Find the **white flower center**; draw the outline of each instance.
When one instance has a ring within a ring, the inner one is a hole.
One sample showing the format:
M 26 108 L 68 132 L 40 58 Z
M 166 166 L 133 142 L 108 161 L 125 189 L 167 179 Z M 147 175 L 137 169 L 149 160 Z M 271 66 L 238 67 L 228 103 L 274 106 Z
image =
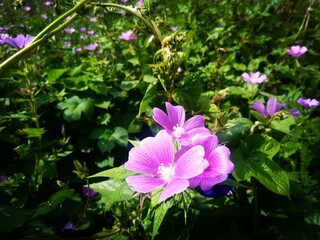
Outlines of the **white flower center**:
M 174 126 L 173 129 L 173 136 L 176 138 L 180 138 L 185 132 L 183 128 L 178 126 Z
M 209 166 L 210 165 L 208 161 L 209 160 L 204 159 L 202 160 L 203 168 L 205 171 Z
M 174 168 L 170 163 L 169 166 L 164 166 L 162 163 L 159 167 L 158 165 L 158 172 L 157 172 L 160 176 L 163 179 L 167 182 L 171 180 L 173 178 L 174 174 Z

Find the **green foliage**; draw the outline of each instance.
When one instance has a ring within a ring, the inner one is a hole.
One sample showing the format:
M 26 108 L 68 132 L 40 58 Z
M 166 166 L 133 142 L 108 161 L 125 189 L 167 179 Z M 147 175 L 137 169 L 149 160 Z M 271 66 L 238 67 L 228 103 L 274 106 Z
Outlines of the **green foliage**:
M 69 239 L 73 238 L 134 239 L 196 239 L 203 235 L 207 238 L 225 239 L 316 239 L 319 235 L 319 181 L 320 107 L 304 108 L 296 102 L 301 97 L 319 100 L 320 69 L 318 65 L 319 41 L 319 3 L 315 1 L 265 0 L 197 1 L 193 0 L 161 1 L 145 1 L 141 7 L 135 7 L 136 1 L 130 0 L 122 6 L 117 2 L 87 1 L 85 5 L 76 10 L 76 17 L 67 27 L 76 30 L 71 34 L 53 30 L 65 23 L 66 16 L 55 22 L 61 16 L 83 1 L 55 1 L 52 7 L 34 1 L 14 1 L 4 0 L 0 10 L 2 16 L 1 31 L 15 37 L 19 34 L 35 36 L 44 29 L 48 30 L 40 36 L 42 43 L 26 53 L 7 44 L 1 44 L 0 111 L 0 234 L 3 239 Z M 220 198 L 208 198 L 191 189 L 159 203 L 160 188 L 148 194 L 135 193 L 124 179 L 135 174 L 124 167 L 131 147 L 138 147 L 143 138 L 154 135 L 160 129 L 152 119 L 152 107 L 163 108 L 166 101 L 181 105 L 187 110 L 187 116 L 204 115 L 206 125 L 219 139 L 219 143 L 228 147 L 235 167 L 232 174 L 236 180 L 229 179 L 218 186 L 231 186 L 231 193 Z M 257 99 L 265 104 L 271 96 L 287 106 L 272 117 L 265 118 L 251 107 Z M 241 74 L 258 71 L 268 76 L 265 82 L 255 85 L 244 82 Z M 298 58 L 292 58 L 286 50 L 293 45 L 308 46 L 308 53 Z M 131 29 L 135 35 L 135 41 L 120 40 L 120 34 Z M 20 57 L 3 70 L 2 65 L 17 52 Z M 84 185 L 98 192 L 93 197 L 81 191 Z M 299 109 L 300 117 L 295 119 L 288 110 L 294 108 Z M 64 229 L 67 223 L 73 223 L 74 229 Z M 89 44 L 97 43 L 96 49 L 90 50 Z M 31 7 L 30 11 L 24 10 L 27 5 Z M 41 14 L 46 14 L 47 18 L 40 18 Z M 51 33 L 51 38 L 44 40 Z

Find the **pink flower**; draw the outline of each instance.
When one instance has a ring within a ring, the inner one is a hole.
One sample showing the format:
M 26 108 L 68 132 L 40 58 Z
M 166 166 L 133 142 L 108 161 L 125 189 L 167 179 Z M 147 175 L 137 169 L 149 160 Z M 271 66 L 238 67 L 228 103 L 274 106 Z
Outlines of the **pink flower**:
M 24 10 L 28 12 L 29 10 L 30 12 L 31 8 L 30 6 L 26 6 L 25 5 Z
M 135 147 L 130 150 L 128 160 L 125 164 L 125 168 L 129 170 L 143 174 L 139 176 L 131 176 L 126 178 L 127 183 L 138 192 L 143 193 L 149 193 L 163 186 L 163 190 L 160 195 L 159 200 L 161 202 L 174 195 L 183 192 L 189 187 L 189 183 L 188 179 L 195 177 L 203 172 L 203 165 L 202 160 L 204 156 L 204 150 L 202 146 L 194 146 L 182 154 L 177 158 L 174 151 L 174 144 L 170 135 L 162 130 L 154 137 L 150 137 L 146 138 L 140 142 L 140 147 Z
M 0 44 L 2 44 L 6 43 L 5 40 L 5 39 L 9 37 L 9 35 L 4 33 L 5 34 L 0 34 Z
M 126 0 L 119 0 L 123 3 L 126 3 L 128 1 Z
M 92 43 L 94 44 L 90 44 L 84 47 L 86 50 L 93 51 L 99 46 L 97 43 Z
M 167 102 L 166 103 L 167 114 L 158 108 L 153 108 L 153 115 L 154 113 L 153 119 L 166 130 L 166 132 L 182 145 L 186 145 L 190 143 L 192 139 L 196 134 L 205 135 L 210 135 L 210 131 L 204 126 L 204 119 L 201 115 L 197 115 L 185 121 L 185 109 L 181 106 L 174 106 Z
M 178 67 L 177 72 L 180 73 L 182 72 L 182 68 L 180 67 Z
M 135 5 L 135 7 L 141 7 L 142 6 L 144 1 L 143 0 L 139 0 Z
M 276 98 L 270 98 L 267 103 L 267 107 L 265 107 L 263 103 L 260 101 L 256 101 L 252 106 L 252 108 L 258 112 L 263 116 L 266 118 L 269 116 L 271 117 L 281 110 L 282 108 L 286 107 L 286 104 L 277 104 L 277 102 Z
M 318 101 L 315 99 L 307 99 L 299 98 L 297 101 L 297 103 L 303 107 L 308 108 L 316 107 L 320 105 L 319 101 Z
M 95 16 L 94 18 L 90 18 L 90 21 L 93 22 L 97 22 L 97 18 Z
M 193 147 L 198 145 L 203 146 L 205 153 L 203 160 L 203 173 L 193 178 L 189 179 L 190 187 L 193 188 L 200 186 L 201 190 L 206 192 L 210 190 L 213 186 L 224 181 L 228 178 L 228 174 L 232 172 L 234 168 L 234 164 L 230 161 L 230 150 L 225 146 L 218 146 L 218 139 L 216 135 L 204 136 L 196 135 L 193 139 L 191 144 L 187 146 L 182 146 L 181 150 L 178 154 L 182 154 L 189 149 Z
M 82 51 L 82 48 L 80 46 L 78 49 L 77 47 L 75 51 L 78 53 Z
M 66 33 L 71 34 L 72 34 L 76 31 L 75 30 L 74 28 L 68 28 L 64 29 Z
M 43 19 L 47 19 L 48 18 L 46 14 L 41 14 L 41 18 Z
M 287 50 L 287 53 L 292 56 L 292 57 L 297 58 L 301 56 L 307 52 L 308 51 L 307 47 L 303 46 L 291 46 L 290 49 Z
M 260 72 L 258 70 L 258 72 L 247 74 L 249 73 L 243 73 L 242 76 L 243 80 L 246 82 L 253 84 L 258 84 L 264 82 L 267 78 L 265 74 L 264 74 L 260 76 Z
M 131 31 L 125 31 L 127 32 L 122 32 L 122 34 L 118 37 L 121 39 L 128 41 L 134 41 L 135 39 L 135 34 Z
M 46 6 L 53 6 L 54 4 L 55 3 L 51 1 L 47 1 L 42 3 Z
M 80 28 L 80 32 L 86 32 L 86 28 L 85 27 L 81 27 L 83 28 Z
M 92 35 L 95 33 L 93 30 L 89 30 L 91 31 L 87 31 L 87 34 Z
M 65 41 L 64 44 L 66 47 L 70 47 L 71 45 L 72 44 L 68 41 Z

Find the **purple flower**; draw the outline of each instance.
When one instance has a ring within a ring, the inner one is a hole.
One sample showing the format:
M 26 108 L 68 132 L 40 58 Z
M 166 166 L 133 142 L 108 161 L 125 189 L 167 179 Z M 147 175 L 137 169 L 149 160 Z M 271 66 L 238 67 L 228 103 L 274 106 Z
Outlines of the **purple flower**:
M 71 46 L 71 42 L 67 41 L 65 41 L 64 44 L 66 47 L 70 47 Z
M 223 196 L 232 194 L 232 186 L 220 184 L 216 184 L 218 185 L 214 185 L 210 190 L 206 191 L 204 191 L 200 188 L 196 188 L 197 192 L 198 192 L 202 195 L 206 197 L 219 198 L 223 197 Z M 235 180 L 234 179 L 234 178 L 231 173 L 230 175 L 229 173 L 228 178 Z
M 97 193 L 96 191 L 90 188 L 87 187 L 89 186 L 84 185 L 82 188 L 82 192 L 85 197 L 87 197 L 89 194 L 89 197 L 94 197 Z
M 135 7 L 141 7 L 142 6 L 144 1 L 143 0 L 139 0 L 135 5 Z
M 64 29 L 66 33 L 71 34 L 72 34 L 76 31 L 75 30 L 74 28 L 68 28 Z
M 98 21 L 96 17 L 92 18 L 90 18 L 90 22 L 97 22 Z
M 92 35 L 95 33 L 93 30 L 89 30 L 88 32 L 87 30 L 87 34 Z
M 126 3 L 128 1 L 126 0 L 119 0 L 123 3 Z
M 249 73 L 243 73 L 242 76 L 243 80 L 246 82 L 253 84 L 259 84 L 263 82 L 267 79 L 266 75 L 264 74 L 260 76 L 260 72 L 258 70 L 258 72 L 247 74 Z
M 287 50 L 287 53 L 292 56 L 292 57 L 297 58 L 304 54 L 308 51 L 307 47 L 303 46 L 291 46 L 290 49 Z
M 68 223 L 63 227 L 62 231 L 68 230 L 72 230 L 72 231 L 76 230 L 75 225 L 74 224 L 69 222 L 70 223 Z
M 140 142 L 140 147 L 135 147 L 130 150 L 128 160 L 125 164 L 125 168 L 129 170 L 143 174 L 139 176 L 131 176 L 126 178 L 127 183 L 135 189 L 135 191 L 142 193 L 149 193 L 163 186 L 164 188 L 158 200 L 161 202 L 174 195 L 184 191 L 189 187 L 189 183 L 188 179 L 197 176 L 203 172 L 203 165 L 202 160 L 204 156 L 204 150 L 202 146 L 196 146 L 189 149 L 178 157 L 176 157 L 174 150 L 174 144 L 170 135 L 168 135 L 166 131 L 162 130 L 154 137 L 148 137 Z
M 10 36 L 7 34 L 0 34 L 0 44 L 4 44 L 5 43 L 5 39 Z
M 182 146 L 180 151 L 177 153 L 182 154 L 186 151 L 195 146 L 203 146 L 205 153 L 204 157 L 202 161 L 203 165 L 203 173 L 193 178 L 189 179 L 190 187 L 195 189 L 198 185 L 204 191 L 208 191 L 215 185 L 224 181 L 228 178 L 228 174 L 232 172 L 234 168 L 234 164 L 230 161 L 230 150 L 225 146 L 218 146 L 218 139 L 216 135 L 204 136 L 196 135 L 193 139 L 191 144 L 186 146 Z
M 299 118 L 300 117 L 300 113 L 298 109 L 294 108 L 293 109 L 289 109 L 288 112 L 295 118 Z
M 297 103 L 301 105 L 302 107 L 309 108 L 316 107 L 320 105 L 319 101 L 318 101 L 315 99 L 307 99 L 299 98 L 297 101 Z
M 83 28 L 80 28 L 80 32 L 86 32 L 86 28 L 85 27 L 81 27 Z
M 177 32 L 178 27 L 174 26 L 170 28 L 172 29 L 171 30 L 175 32 L 176 30 Z
M 94 44 L 90 44 L 84 47 L 86 50 L 93 51 L 99 46 L 97 43 L 92 43 Z
M 121 39 L 128 41 L 134 41 L 135 39 L 135 34 L 131 31 L 125 31 L 127 32 L 122 32 L 120 36 L 118 37 Z
M 263 116 L 266 118 L 269 116 L 271 116 L 271 117 L 278 112 L 283 108 L 286 107 L 286 104 L 277 104 L 277 102 L 276 98 L 270 98 L 267 103 L 267 107 L 263 106 L 265 105 L 260 101 L 256 101 L 252 106 L 252 108 L 258 112 Z
M 53 6 L 54 4 L 55 3 L 51 1 L 47 1 L 42 3 L 46 6 Z
M 170 135 L 182 145 L 186 145 L 190 143 L 192 139 L 196 134 L 205 135 L 210 135 L 210 131 L 204 126 L 204 119 L 201 115 L 197 115 L 185 121 L 185 109 L 181 106 L 174 106 L 167 102 L 166 103 L 167 114 L 158 108 L 153 108 L 153 115 L 154 113 L 153 119 L 166 130 L 166 132 Z
M 0 176 L 0 182 L 3 182 L 9 180 L 9 177 L 7 176 Z
M 177 72 L 180 73 L 182 72 L 182 68 L 180 67 L 178 67 Z
M 5 38 L 4 41 L 5 42 L 13 46 L 13 47 L 20 48 L 20 49 L 26 46 L 31 42 L 34 37 L 28 34 L 25 36 L 21 34 L 14 38 L 10 37 Z
M 43 19 L 47 19 L 48 18 L 46 14 L 41 14 L 41 18 Z
M 24 10 L 28 12 L 29 10 L 30 12 L 31 8 L 30 6 L 26 6 L 25 5 Z
M 4 6 L 4 3 L 1 2 L 0 5 L 0 7 Z
M 82 48 L 80 46 L 78 49 L 77 47 L 75 51 L 78 53 L 82 51 Z

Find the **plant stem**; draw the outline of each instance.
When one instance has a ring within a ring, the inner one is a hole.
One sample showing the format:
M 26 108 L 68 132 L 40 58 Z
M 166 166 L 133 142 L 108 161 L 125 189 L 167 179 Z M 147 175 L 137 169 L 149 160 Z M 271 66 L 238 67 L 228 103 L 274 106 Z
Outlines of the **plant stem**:
M 109 7 L 113 7 L 125 10 L 125 11 L 129 12 L 137 17 L 145 23 L 152 31 L 159 40 L 161 43 L 163 39 L 163 37 L 158 28 L 154 22 L 153 21 L 149 22 L 146 18 L 143 17 L 141 13 L 139 13 L 136 9 L 129 7 L 117 4 L 111 3 L 100 3 L 92 2 L 91 5 L 102 6 Z

